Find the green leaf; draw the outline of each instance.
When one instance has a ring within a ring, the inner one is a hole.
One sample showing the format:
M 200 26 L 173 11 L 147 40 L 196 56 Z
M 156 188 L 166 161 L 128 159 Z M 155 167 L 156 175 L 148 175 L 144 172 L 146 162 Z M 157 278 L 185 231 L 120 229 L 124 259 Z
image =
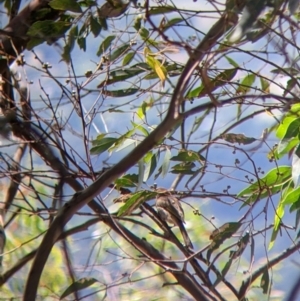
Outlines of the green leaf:
M 273 248 L 277 235 L 279 231 L 280 230 L 275 230 L 273 227 L 273 229 L 270 241 L 268 248 L 268 250 L 271 250 Z
M 197 152 L 183 149 L 181 151 L 180 149 L 177 155 L 172 157 L 171 160 L 174 161 L 192 162 L 198 161 L 199 162 L 203 162 L 203 157 L 200 157 L 198 153 Z
M 256 75 L 252 74 L 248 74 L 242 81 L 239 85 L 239 86 L 236 92 L 238 94 L 245 94 L 250 91 L 251 87 L 255 81 L 256 77 Z
M 63 51 L 62 56 L 63 60 L 67 62 L 70 62 L 70 55 L 74 47 L 76 38 L 77 38 L 78 34 L 78 26 L 75 26 L 69 31 L 67 41 Z
M 286 68 L 275 69 L 271 70 L 271 73 L 278 74 L 293 76 L 299 75 L 299 70 L 295 68 L 290 67 L 286 67 Z
M 248 233 L 242 236 L 242 237 L 238 242 L 237 244 L 238 250 L 234 251 L 231 252 L 230 257 L 230 258 L 235 259 L 236 259 L 241 256 L 244 251 L 246 248 L 249 242 L 250 238 L 250 234 Z
M 98 280 L 94 278 L 82 278 L 72 283 L 63 293 L 60 297 L 60 300 L 64 299 L 64 298 L 73 293 L 86 288 L 92 285 L 97 282 L 98 282 Z
M 278 127 L 276 133 L 276 135 L 279 139 L 283 139 L 285 135 L 290 124 L 297 119 L 298 119 L 297 116 L 292 115 L 287 115 L 282 121 Z
M 289 139 L 298 136 L 300 131 L 300 118 L 298 118 L 289 123 L 287 127 L 286 132 L 284 135 L 283 139 Z
M 236 68 L 232 69 L 228 69 L 218 74 L 215 78 L 211 79 L 210 83 L 209 84 L 209 91 L 212 92 L 221 87 L 227 84 L 234 78 L 238 70 L 239 69 Z M 204 96 L 207 94 L 207 87 L 206 87 L 203 82 L 200 87 L 196 88 L 193 90 L 189 91 L 186 97 L 188 99 L 196 98 Z
M 124 66 L 128 65 L 133 59 L 136 53 L 137 52 L 129 52 L 124 58 L 122 64 Z
M 133 194 L 132 195 L 120 209 L 119 208 L 118 215 L 119 217 L 122 216 L 130 215 L 133 211 L 146 201 L 150 200 L 154 198 L 155 198 L 156 194 L 155 192 L 147 191 L 140 191 Z
M 291 167 L 289 166 L 280 166 L 277 168 L 275 168 L 268 172 L 265 176 L 249 186 L 244 189 L 239 193 L 238 193 L 237 197 L 243 197 L 251 195 L 256 195 L 265 191 L 269 191 L 272 187 L 276 187 L 281 188 L 283 184 L 291 178 Z
M 205 117 L 209 115 L 211 109 L 207 109 L 201 116 L 197 117 L 195 117 L 195 119 L 192 129 L 191 133 L 195 133 L 198 130 L 205 118 Z
M 117 185 L 117 189 L 124 187 L 136 187 L 138 182 L 138 178 L 137 174 L 128 174 L 124 176 L 120 178 L 118 178 L 115 182 L 116 187 Z
M 155 170 L 157 165 L 157 155 L 150 152 L 147 152 L 149 153 L 145 156 L 144 161 L 146 165 L 144 174 L 143 181 L 146 182 L 151 176 Z
M 280 159 L 284 155 L 288 153 L 294 148 L 298 145 L 299 141 L 298 137 L 290 139 L 284 139 L 280 141 L 277 147 L 273 152 L 273 153 L 277 159 Z
M 149 31 L 145 28 L 143 27 L 139 29 L 139 33 L 142 39 L 143 40 L 147 40 L 147 39 L 149 36 Z
M 133 125 L 135 130 L 139 130 L 145 137 L 149 136 L 149 132 L 141 125 L 139 125 L 135 123 L 132 121 L 131 120 L 132 125 Z
M 142 120 L 146 117 L 146 113 L 149 109 L 150 108 L 152 107 L 152 100 L 148 101 L 150 102 L 143 101 L 142 105 L 138 108 L 136 114 L 137 112 L 138 117 Z
M 212 242 L 207 253 L 207 258 L 209 262 L 209 260 L 211 255 L 214 250 L 218 249 L 223 242 L 227 239 L 233 237 L 231 236 L 237 232 L 241 225 L 241 223 L 239 222 L 228 222 L 223 225 L 217 229 L 214 230 L 210 236 L 210 238 Z
M 101 93 L 105 95 L 105 96 L 116 97 L 122 97 L 129 96 L 135 94 L 139 91 L 140 91 L 139 89 L 129 88 L 130 89 L 113 90 L 106 90 Z
M 162 14 L 174 12 L 177 12 L 178 10 L 177 8 L 172 6 L 165 5 L 163 6 L 157 7 L 153 7 L 149 10 L 149 14 L 152 15 Z
M 92 145 L 94 146 L 90 149 L 91 154 L 100 154 L 104 152 L 110 148 L 110 147 L 116 143 L 118 139 L 111 137 L 107 137 L 103 138 L 101 137 L 102 138 L 97 138 L 97 139 L 92 141 Z
M 271 250 L 273 248 L 277 235 L 279 231 L 282 219 L 282 218 L 284 215 L 284 207 L 285 207 L 282 201 L 281 201 L 276 209 L 275 215 L 274 218 L 274 226 L 271 237 L 270 242 L 268 248 L 268 250 Z
M 45 42 L 45 39 L 37 38 L 31 38 L 26 45 L 26 49 L 28 50 L 32 50 L 35 47 Z
M 167 75 L 167 71 L 160 61 L 159 61 L 153 57 L 149 55 L 146 55 L 146 62 L 153 70 L 163 83 L 166 79 Z
M 121 56 L 125 54 L 131 47 L 130 44 L 126 44 L 124 45 L 123 45 L 118 48 L 113 52 L 111 54 L 109 57 L 109 59 L 111 62 L 116 60 Z
M 227 60 L 233 67 L 238 68 L 239 68 L 239 64 L 236 62 L 231 58 L 227 56 L 224 57 L 227 59 Z
M 56 38 L 64 35 L 65 32 L 70 28 L 72 24 L 70 22 L 60 21 L 56 21 L 47 20 L 43 21 L 38 21 L 34 23 L 33 24 L 28 30 L 27 34 L 32 37 L 37 38 L 41 38 L 45 40 L 46 41 L 51 38 Z
M 270 283 L 269 272 L 268 268 L 265 268 L 263 273 L 262 276 L 260 284 L 260 286 L 263 290 L 263 294 L 268 294 L 269 292 Z
M 117 82 L 124 81 L 127 79 L 131 78 L 138 75 L 139 74 L 145 72 L 145 68 L 142 67 L 144 66 L 138 66 L 138 64 L 129 68 L 123 69 L 119 69 L 111 72 L 110 74 L 110 78 L 108 79 L 103 80 L 97 87 L 100 88 Z M 146 63 L 147 68 L 149 68 L 149 67 Z
M 192 162 L 184 162 L 179 164 L 178 164 L 172 167 L 172 169 L 171 173 L 176 174 L 193 174 L 196 172 L 192 170 L 196 165 Z
M 99 10 L 97 7 L 98 16 L 98 20 L 101 26 L 104 30 L 108 30 L 108 27 L 107 22 L 105 18 L 99 17 Z
M 130 139 L 135 132 L 135 130 L 134 128 L 129 130 L 124 134 L 122 135 L 118 138 L 117 139 L 114 145 L 110 150 L 111 151 L 115 150 L 118 151 L 134 143 L 136 143 L 136 140 L 132 139 Z
M 277 208 L 275 213 L 274 226 L 274 230 L 277 231 L 279 229 L 282 219 L 284 215 L 284 204 L 281 202 L 280 202 Z
M 111 45 L 111 44 L 116 37 L 116 36 L 113 35 L 111 36 L 106 37 L 104 41 L 103 41 L 99 47 L 98 51 L 97 52 L 97 56 L 99 56 L 103 54 Z
M 81 7 L 80 6 L 77 2 L 76 0 L 52 0 L 49 2 L 49 6 L 53 8 L 53 9 L 67 11 L 71 11 L 77 13 L 81 13 L 82 11 Z
M 288 193 L 286 195 L 283 199 L 282 202 L 283 205 L 291 205 L 299 201 L 300 201 L 300 187 L 296 187 L 298 188 L 294 189 Z
M 99 23 L 96 18 L 92 17 L 94 16 L 92 15 L 91 14 L 89 20 L 91 32 L 93 33 L 94 37 L 96 37 L 100 34 L 102 27 Z
M 86 39 L 85 37 L 81 37 L 77 39 L 77 43 L 80 49 L 84 49 L 82 50 L 86 51 Z
M 261 88 L 263 92 L 268 93 L 270 93 L 270 82 L 265 79 L 261 77 L 260 78 Z
M 135 18 L 133 26 L 136 30 L 138 32 L 140 30 L 142 22 L 142 17 L 139 15 Z
M 175 18 L 173 19 L 172 19 L 165 24 L 163 25 L 162 30 L 163 31 L 165 31 L 175 25 L 184 21 L 183 20 L 182 18 Z

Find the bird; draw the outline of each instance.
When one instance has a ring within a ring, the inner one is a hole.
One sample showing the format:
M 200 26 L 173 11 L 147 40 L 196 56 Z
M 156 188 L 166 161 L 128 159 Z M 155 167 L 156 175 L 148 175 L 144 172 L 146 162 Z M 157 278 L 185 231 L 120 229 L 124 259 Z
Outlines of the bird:
M 178 226 L 183 237 L 185 243 L 187 247 L 192 248 L 193 248 L 193 245 L 184 226 L 185 221 L 184 220 L 184 212 L 179 200 L 168 192 L 163 193 L 158 193 L 156 197 L 156 208 L 159 215 L 161 219 L 168 223 L 173 224 L 176 226 Z

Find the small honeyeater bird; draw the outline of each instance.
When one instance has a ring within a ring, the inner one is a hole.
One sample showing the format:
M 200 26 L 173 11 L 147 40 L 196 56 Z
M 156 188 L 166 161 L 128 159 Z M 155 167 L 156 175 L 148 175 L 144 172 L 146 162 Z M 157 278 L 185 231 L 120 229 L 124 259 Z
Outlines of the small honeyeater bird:
M 166 191 L 166 193 L 160 194 L 157 195 L 156 200 L 156 206 L 158 213 L 162 220 L 166 221 L 168 223 L 173 224 L 176 226 L 178 226 L 183 237 L 185 243 L 187 247 L 193 248 L 193 247 L 192 243 L 184 226 L 185 221 L 184 220 L 184 212 L 181 205 L 179 200 L 177 198 Z

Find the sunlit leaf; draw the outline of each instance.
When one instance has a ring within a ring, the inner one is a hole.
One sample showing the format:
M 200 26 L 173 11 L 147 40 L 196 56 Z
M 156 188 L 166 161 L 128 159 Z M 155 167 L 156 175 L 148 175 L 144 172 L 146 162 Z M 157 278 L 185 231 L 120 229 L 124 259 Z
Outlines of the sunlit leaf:
M 291 191 L 283 198 L 282 203 L 284 205 L 291 205 L 296 202 L 300 201 L 300 187 L 295 188 L 297 189 L 292 189 L 292 191 Z
M 288 139 L 284 139 L 280 141 L 277 147 L 278 148 L 275 148 L 273 152 L 276 158 L 279 159 L 284 155 L 288 153 L 299 144 L 299 140 L 297 136 L 296 138 Z
M 255 81 L 256 77 L 256 75 L 252 74 L 248 74 L 241 82 L 239 85 L 238 89 L 236 91 L 237 94 L 245 94 L 250 91 L 251 87 Z
M 153 57 L 149 55 L 147 55 L 146 58 L 146 63 L 152 68 L 163 83 L 166 79 L 167 75 L 167 71 L 164 66 L 163 66 L 161 62 L 160 62 L 156 59 Z
M 276 209 L 276 211 L 274 217 L 274 226 L 270 241 L 268 248 L 268 250 L 271 250 L 273 247 L 278 233 L 282 220 L 283 215 L 284 217 L 284 207 L 285 207 L 283 203 L 281 201 Z
M 289 139 L 294 137 L 298 135 L 299 135 L 300 129 L 300 118 L 299 118 L 292 120 L 287 126 L 286 131 L 283 137 L 283 139 Z
M 275 168 L 269 171 L 265 176 L 254 183 L 250 185 L 241 191 L 241 192 L 236 196 L 241 197 L 260 193 L 265 190 L 269 191 L 272 187 L 276 187 L 280 188 L 287 180 L 291 178 L 291 167 L 289 166 L 280 166 L 277 168 Z
M 282 120 L 278 127 L 276 132 L 276 136 L 280 139 L 283 139 L 285 135 L 290 124 L 294 122 L 294 121 L 298 119 L 297 116 L 291 115 L 293 116 L 288 115 Z

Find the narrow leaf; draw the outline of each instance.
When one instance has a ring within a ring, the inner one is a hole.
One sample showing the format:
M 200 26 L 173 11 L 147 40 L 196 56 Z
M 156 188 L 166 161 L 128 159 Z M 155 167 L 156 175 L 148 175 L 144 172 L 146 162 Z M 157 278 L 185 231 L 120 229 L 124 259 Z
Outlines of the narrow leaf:
M 139 89 L 129 88 L 130 89 L 113 90 L 104 90 L 102 93 L 103 95 L 113 97 L 122 97 L 129 96 L 135 94 L 139 91 Z
M 113 145 L 114 145 L 117 140 L 116 138 L 110 137 L 104 137 L 106 138 L 97 139 L 92 142 L 93 146 L 90 150 L 91 154 L 100 154 L 107 150 Z
M 64 299 L 64 298 L 73 293 L 86 288 L 92 285 L 97 282 L 98 282 L 98 280 L 94 278 L 82 278 L 72 283 L 64 292 L 60 297 L 60 300 Z
M 122 64 L 124 66 L 128 65 L 132 60 L 134 57 L 136 53 L 137 52 L 129 52 L 124 58 Z
M 172 155 L 170 149 L 168 148 L 166 148 L 165 153 L 165 155 L 162 166 L 162 177 L 165 177 L 167 174 L 169 170 L 171 155 Z
M 97 52 L 97 56 L 99 56 L 103 54 L 111 45 L 111 44 L 116 37 L 116 36 L 113 35 L 111 36 L 106 37 L 104 41 L 103 41 L 99 47 L 98 51 Z

